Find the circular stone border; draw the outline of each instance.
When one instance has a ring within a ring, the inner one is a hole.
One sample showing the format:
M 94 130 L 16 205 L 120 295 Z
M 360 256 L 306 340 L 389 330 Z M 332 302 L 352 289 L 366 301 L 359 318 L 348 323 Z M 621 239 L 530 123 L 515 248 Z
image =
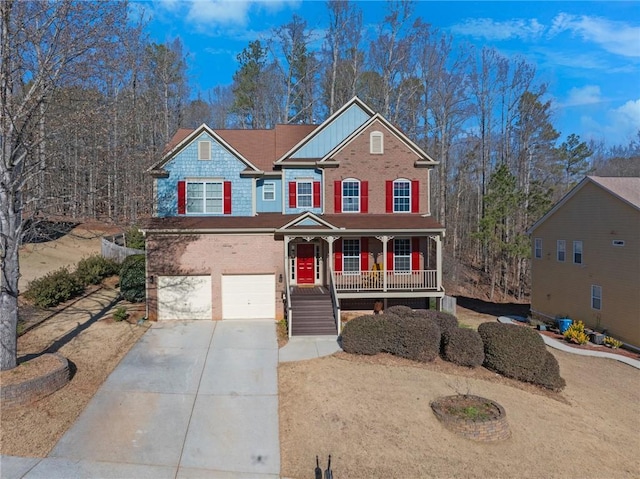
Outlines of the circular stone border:
M 38 400 L 56 391 L 64 386 L 69 382 L 70 378 L 69 364 L 67 359 L 58 353 L 48 354 L 47 355 L 55 358 L 59 363 L 56 368 L 40 376 L 17 383 L 7 385 L 0 388 L 0 401 L 3 407 L 12 407 L 27 404 Z
M 446 428 L 455 433 L 469 439 L 486 442 L 506 440 L 512 435 L 508 425 L 504 408 L 496 402 L 483 397 L 471 395 L 454 395 L 450 396 L 441 397 L 431 402 L 431 408 L 438 419 Z M 446 412 L 442 404 L 448 400 L 456 397 L 464 397 L 476 399 L 485 402 L 489 403 L 496 407 L 499 412 L 498 417 L 484 420 L 474 420 L 453 416 Z

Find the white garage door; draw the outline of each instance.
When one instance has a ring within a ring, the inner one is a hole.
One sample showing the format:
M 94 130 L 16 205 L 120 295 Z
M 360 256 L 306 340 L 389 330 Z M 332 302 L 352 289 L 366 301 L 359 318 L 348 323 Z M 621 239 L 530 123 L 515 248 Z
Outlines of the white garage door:
M 212 297 L 211 276 L 158 276 L 158 320 L 212 319 Z
M 223 319 L 275 319 L 275 274 L 258 274 L 254 275 L 222 275 L 222 311 Z

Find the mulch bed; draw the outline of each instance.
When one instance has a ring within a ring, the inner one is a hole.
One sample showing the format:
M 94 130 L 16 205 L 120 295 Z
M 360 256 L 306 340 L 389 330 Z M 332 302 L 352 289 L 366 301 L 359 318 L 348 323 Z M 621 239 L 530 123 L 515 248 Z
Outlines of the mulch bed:
M 606 352 L 616 354 L 640 361 L 640 354 L 621 348 L 612 348 L 602 345 L 597 345 L 590 342 L 584 345 L 579 345 L 565 340 L 562 334 L 547 330 L 548 331 L 538 331 L 542 334 L 562 342 L 564 344 L 573 348 L 578 349 Z

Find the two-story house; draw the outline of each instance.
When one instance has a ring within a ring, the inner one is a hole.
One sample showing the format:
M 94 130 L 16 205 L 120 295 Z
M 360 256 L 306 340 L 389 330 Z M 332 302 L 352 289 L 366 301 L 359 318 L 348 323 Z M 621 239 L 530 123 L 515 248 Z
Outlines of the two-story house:
M 544 318 L 563 316 L 582 321 L 591 328 L 606 329 L 609 334 L 631 345 L 640 347 L 640 177 L 605 177 L 587 176 L 529 229 L 532 245 L 532 284 L 531 305 L 532 315 Z
M 152 319 L 198 319 L 227 320 L 252 318 L 270 320 L 287 318 L 290 334 L 336 334 L 340 329 L 340 309 L 373 310 L 375 304 L 403 304 L 425 309 L 433 297 L 438 307 L 444 294 L 442 283 L 442 241 L 445 231 L 430 213 L 430 170 L 438 164 L 394 126 L 355 97 L 320 125 L 279 125 L 271 130 L 213 130 L 204 125 L 194 130 L 178 130 L 162 159 L 149 170 L 154 179 L 155 216 L 142 228 L 146 236 L 148 317 Z

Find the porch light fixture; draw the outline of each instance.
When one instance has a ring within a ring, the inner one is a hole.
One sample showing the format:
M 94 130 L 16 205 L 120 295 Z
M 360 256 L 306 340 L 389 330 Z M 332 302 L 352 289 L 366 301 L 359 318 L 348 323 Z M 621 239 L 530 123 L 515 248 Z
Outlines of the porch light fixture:
M 283 275 L 281 274 L 279 274 L 278 281 L 280 283 L 284 282 L 283 281 Z

